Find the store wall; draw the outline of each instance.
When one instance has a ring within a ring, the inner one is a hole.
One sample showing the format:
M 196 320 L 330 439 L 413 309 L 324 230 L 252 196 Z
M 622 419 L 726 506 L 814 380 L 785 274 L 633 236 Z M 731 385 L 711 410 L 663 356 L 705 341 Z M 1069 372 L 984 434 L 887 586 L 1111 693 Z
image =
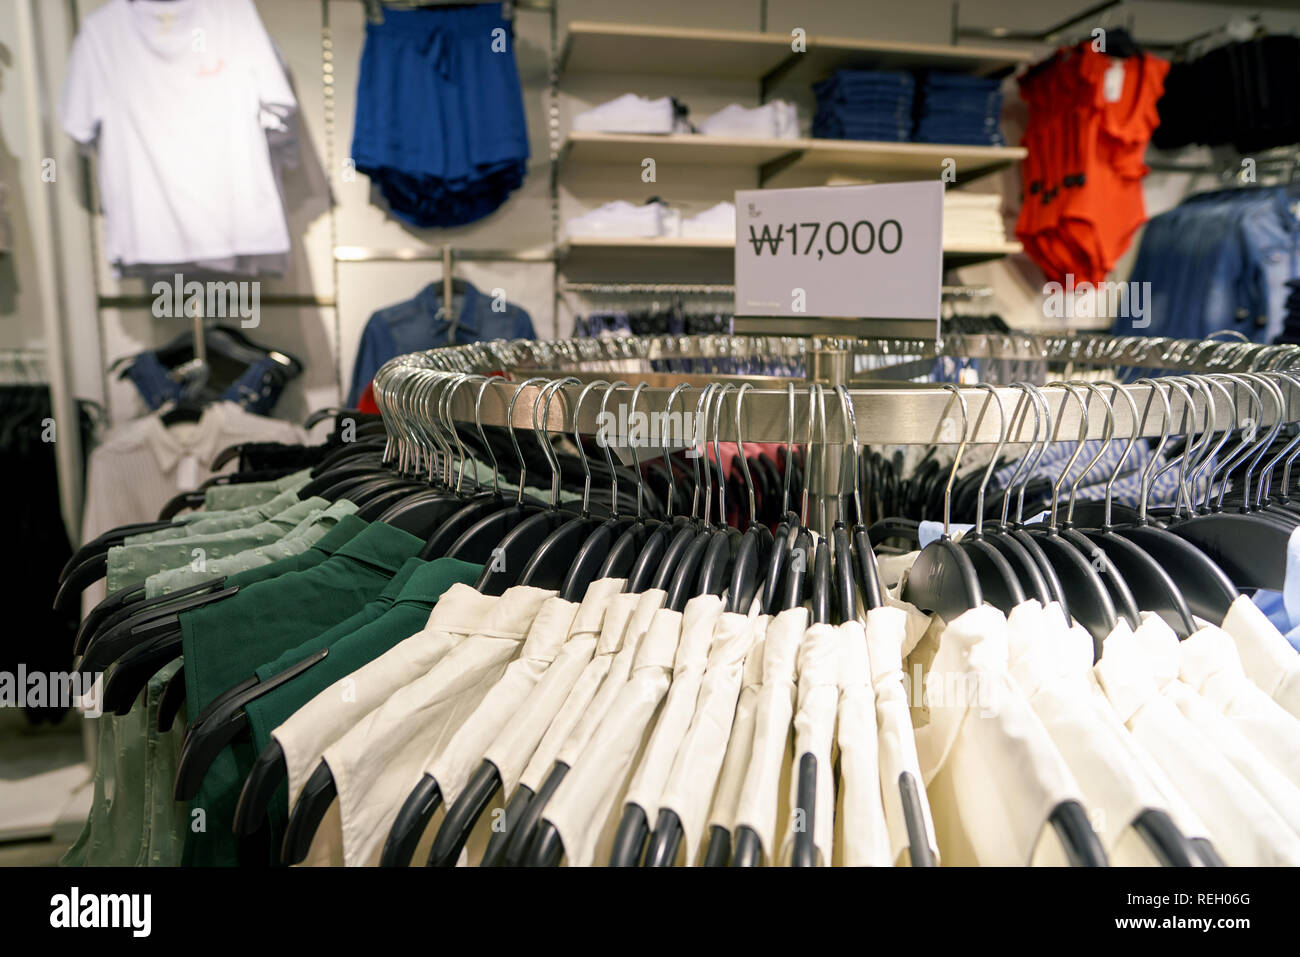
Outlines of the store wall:
M 263 283 L 263 293 L 306 294 L 337 299 L 337 308 L 266 307 L 254 339 L 301 357 L 308 371 L 283 398 L 276 414 L 299 419 L 314 407 L 336 404 L 347 387 L 360 332 L 373 310 L 412 295 L 440 275 L 439 263 L 333 263 L 332 243 L 380 250 L 442 245 L 499 249 L 545 248 L 552 239 L 547 72 L 551 26 L 546 12 L 516 10 L 516 50 L 533 154 L 525 184 L 500 210 L 478 223 L 454 230 L 414 230 L 388 215 L 363 176 L 345 176 L 365 19 L 360 0 L 257 0 L 258 10 L 287 62 L 302 111 L 302 161 L 284 182 L 293 246 L 289 275 Z M 651 4 L 626 0 L 558 0 L 560 43 L 570 19 L 787 32 L 797 26 L 814 33 L 948 42 L 953 7 L 948 0 L 911 0 L 904 4 L 879 0 L 758 0 L 664 0 Z M 128 418 L 144 411 L 130 384 L 109 379 L 102 371 L 111 360 L 169 340 L 178 330 L 175 321 L 155 319 L 147 309 L 81 309 L 70 321 L 77 394 L 105 399 L 113 420 Z M 642 183 L 638 167 L 566 169 L 560 181 L 559 221 L 613 198 L 642 201 L 655 194 L 679 203 L 689 215 L 758 182 L 752 169 L 698 168 L 652 184 Z M 727 81 L 623 75 L 616 77 L 570 77 L 560 88 L 560 130 L 566 130 L 572 113 L 627 92 L 679 95 L 699 118 L 730 102 L 758 103 L 756 86 Z M 573 313 L 592 303 L 570 295 L 554 303 L 552 264 L 464 263 L 455 271 L 482 289 L 499 288 L 531 313 L 540 336 L 569 335 Z M 1175 40 L 1215 27 L 1243 12 L 1239 6 L 1146 1 L 1127 4 L 1109 25 L 1130 25 L 1139 39 Z M 39 166 L 40 148 L 20 139 L 10 59 L 22 51 L 5 50 L 14 0 L 0 0 L 0 180 L 20 180 Z M 1041 278 L 1031 262 L 1018 256 L 1010 261 L 965 269 L 962 281 L 993 284 L 1004 313 L 1015 325 L 1041 325 Z M 39 306 L 22 249 L 7 263 L 0 259 L 0 347 L 40 341 Z M 962 0 L 962 24 L 1032 29 L 1045 27 L 1089 5 L 1083 0 Z M 80 194 L 72 193 L 78 207 L 63 213 L 97 239 L 93 252 L 66 257 L 64 279 L 77 302 L 90 303 L 92 294 L 145 294 L 143 283 L 116 281 L 100 258 L 99 217 L 90 220 Z M 73 12 L 81 20 L 104 0 L 41 0 L 41 27 L 67 50 Z M 321 38 L 322 8 L 327 9 L 333 43 L 336 111 L 331 162 L 322 92 Z M 1187 176 L 1157 175 L 1146 184 L 1150 213 L 1168 208 L 1196 184 Z M 1004 194 L 1009 227 L 1013 226 L 1019 185 L 1015 169 L 976 182 L 972 188 Z M 1264 23 L 1274 29 L 1300 29 L 1300 11 L 1264 11 Z M 1024 118 L 1014 94 L 1008 96 L 1006 133 L 1014 143 Z M 618 278 L 699 278 L 701 264 L 685 261 L 675 277 L 638 272 Z M 63 69 L 56 50 L 45 66 L 57 91 Z M 11 198 L 22 247 L 22 203 Z M 329 213 L 329 190 L 337 202 L 333 237 Z M 810 123 L 810 98 L 803 91 L 804 124 Z

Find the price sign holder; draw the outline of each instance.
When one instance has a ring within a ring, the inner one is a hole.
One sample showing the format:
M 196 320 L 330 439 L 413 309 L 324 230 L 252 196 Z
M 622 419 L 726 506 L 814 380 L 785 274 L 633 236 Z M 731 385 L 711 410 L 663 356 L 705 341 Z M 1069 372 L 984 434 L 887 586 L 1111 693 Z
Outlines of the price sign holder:
M 942 238 L 943 185 L 942 181 L 736 191 L 735 306 L 737 333 L 789 333 L 844 335 L 914 335 L 938 337 L 943 268 Z

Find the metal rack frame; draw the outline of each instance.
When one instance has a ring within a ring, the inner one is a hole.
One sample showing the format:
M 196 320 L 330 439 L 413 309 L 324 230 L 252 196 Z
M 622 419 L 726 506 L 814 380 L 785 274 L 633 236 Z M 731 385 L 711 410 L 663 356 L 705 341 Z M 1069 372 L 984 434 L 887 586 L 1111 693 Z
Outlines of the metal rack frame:
M 380 406 L 407 379 L 435 372 L 489 375 L 505 372 L 513 378 L 493 380 L 485 389 L 477 420 L 484 424 L 531 430 L 542 384 L 519 385 L 531 377 L 575 380 L 555 390 L 555 399 L 538 411 L 537 426 L 550 431 L 597 433 L 600 402 L 586 401 L 574 412 L 583 384 L 600 379 L 623 381 L 612 400 L 627 403 L 638 383 L 646 384 L 637 397 L 637 410 L 652 415 L 693 411 L 699 390 L 711 383 L 752 384 L 744 399 L 740 427 L 730 413 L 719 422 L 718 437 L 722 441 L 785 442 L 789 437 L 789 382 L 796 382 L 794 407 L 798 439 L 805 437 L 811 383 L 840 384 L 817 372 L 838 366 L 815 361 L 821 354 L 864 353 L 913 359 L 948 355 L 972 358 L 1034 360 L 1065 367 L 1062 379 L 1085 367 L 1124 367 L 1207 374 L 1300 370 L 1300 347 L 1212 341 L 1096 336 L 1060 337 L 1014 334 L 945 337 L 939 341 L 907 339 L 856 339 L 743 336 L 685 336 L 497 342 L 432 350 L 393 359 L 375 377 Z M 952 444 L 961 436 L 961 407 L 951 388 L 939 385 L 881 386 L 846 381 L 857 422 L 857 440 L 865 445 Z M 795 381 L 776 377 L 652 371 L 650 360 L 744 358 L 804 355 L 815 378 Z M 998 416 L 981 414 L 991 395 L 985 390 L 962 389 L 967 405 L 967 442 L 991 445 L 1002 436 Z M 1062 436 L 1080 437 L 1081 411 L 1062 387 L 1043 387 L 1049 411 Z M 1136 402 L 1141 436 L 1156 437 L 1169 430 L 1158 403 L 1145 412 L 1152 386 L 1140 383 L 1122 386 Z M 1220 402 L 1214 406 L 1216 428 L 1271 425 L 1277 410 L 1233 409 Z M 996 389 L 1011 422 L 1005 437 L 1012 442 L 1029 442 L 1033 432 L 1033 416 L 1012 416 L 1023 394 L 1008 385 Z M 464 388 L 447 395 L 447 410 L 456 421 L 474 423 L 477 389 Z M 1132 435 L 1136 429 L 1126 402 L 1114 402 L 1114 435 Z M 825 442 L 841 446 L 854 438 L 834 413 L 825 424 Z M 1102 415 L 1090 415 L 1086 438 L 1104 437 L 1106 424 Z M 667 407 L 672 388 L 684 383 L 694 388 Z M 1204 400 L 1192 389 L 1197 421 L 1205 417 Z M 1186 410 L 1175 395 L 1172 416 L 1176 424 Z M 628 371 L 629 360 L 645 362 L 643 372 Z M 1300 397 L 1300 385 L 1290 384 L 1288 402 Z M 508 415 L 509 402 L 519 392 L 512 417 Z

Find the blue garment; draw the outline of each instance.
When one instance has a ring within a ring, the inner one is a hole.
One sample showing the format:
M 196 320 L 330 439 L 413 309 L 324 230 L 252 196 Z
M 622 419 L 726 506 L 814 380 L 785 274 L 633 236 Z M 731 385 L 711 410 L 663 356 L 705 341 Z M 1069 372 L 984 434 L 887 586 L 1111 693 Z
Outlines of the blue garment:
M 365 388 L 381 365 L 396 356 L 438 347 L 499 339 L 535 339 L 536 335 L 528 312 L 515 305 L 484 296 L 470 283 L 457 280 L 453 298 L 454 322 L 441 316 L 442 298 L 441 283 L 430 283 L 412 299 L 377 311 L 369 319 L 363 332 L 356 358 L 347 402 L 350 407 L 356 407 Z
M 1300 277 L 1300 221 L 1294 205 L 1300 193 L 1290 187 L 1264 187 L 1212 191 L 1200 194 L 1148 222 L 1129 281 L 1150 283 L 1149 326 L 1134 327 L 1135 317 L 1122 317 L 1114 323 L 1113 333 L 1201 339 L 1224 329 L 1236 330 L 1255 342 L 1271 342 L 1284 332 L 1287 314 L 1288 280 Z
M 502 17 L 501 3 L 404 9 L 384 8 L 383 23 L 368 23 L 358 83 L 356 120 L 351 154 L 357 168 L 372 178 L 394 215 L 422 228 L 455 226 L 473 222 L 496 210 L 521 183 L 526 171 L 529 150 L 521 86 L 514 53 L 512 24 Z
M 232 383 L 216 397 L 216 401 L 231 401 L 256 414 L 269 415 L 287 382 L 294 375 L 285 365 L 267 356 L 254 362 Z M 185 395 L 184 383 L 173 377 L 171 369 L 164 365 L 155 352 L 147 351 L 137 355 L 125 371 L 150 409 L 155 411 L 167 402 L 181 400 Z

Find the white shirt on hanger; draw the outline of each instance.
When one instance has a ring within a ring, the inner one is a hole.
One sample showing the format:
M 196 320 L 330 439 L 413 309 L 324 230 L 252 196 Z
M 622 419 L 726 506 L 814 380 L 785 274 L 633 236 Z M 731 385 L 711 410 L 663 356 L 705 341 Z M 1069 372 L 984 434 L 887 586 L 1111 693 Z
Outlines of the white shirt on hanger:
M 1291 715 L 1300 718 L 1300 657 L 1262 611 L 1247 596 L 1239 596 L 1233 603 L 1221 626 L 1235 641 L 1245 673 L 1252 682 L 1268 694 Z
M 115 265 L 216 261 L 287 253 L 289 236 L 267 139 L 268 130 L 283 129 L 297 105 L 282 65 L 251 0 L 111 0 L 85 19 L 70 53 L 60 109 L 63 128 L 78 143 L 97 145 L 108 258 Z
M 765 624 L 744 614 L 724 612 L 718 618 L 690 726 L 681 742 L 659 799 L 659 806 L 673 811 L 681 822 L 682 834 L 677 860 L 689 866 L 701 863 L 706 821 L 725 755 L 742 681 L 745 658 L 754 641 L 756 624 Z
M 646 736 L 647 729 L 668 690 L 682 628 L 683 613 L 664 608 L 656 611 L 638 650 L 629 679 L 620 690 L 607 715 L 555 791 L 542 814 L 560 834 L 567 866 L 590 866 L 608 854 L 618 819 L 619 795 Z
M 882 796 L 883 782 L 880 771 L 880 742 L 866 631 L 861 620 L 843 622 L 837 629 L 838 662 L 837 675 L 838 693 L 836 739 L 839 755 L 840 783 L 836 806 L 833 863 L 842 866 L 892 866 L 894 859 Z
M 1191 724 L 1171 699 L 1160 693 L 1142 645 L 1126 622 L 1121 622 L 1103 642 L 1103 655 L 1094 666 L 1098 681 L 1118 715 L 1205 824 L 1214 847 L 1227 864 L 1234 866 L 1287 866 L 1300 863 L 1300 840 L 1268 803 L 1214 746 Z

